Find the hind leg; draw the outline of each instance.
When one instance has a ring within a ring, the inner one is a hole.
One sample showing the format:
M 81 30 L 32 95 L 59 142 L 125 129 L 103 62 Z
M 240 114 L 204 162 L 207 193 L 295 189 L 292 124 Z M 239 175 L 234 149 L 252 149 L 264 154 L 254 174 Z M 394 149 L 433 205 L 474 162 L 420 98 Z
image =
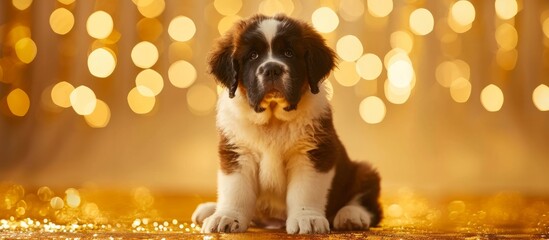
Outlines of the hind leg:
M 199 225 L 202 225 L 203 221 L 208 217 L 212 215 L 215 211 L 217 206 L 216 202 L 207 202 L 205 203 L 199 204 L 195 210 L 192 215 L 192 222 Z
M 337 213 L 333 221 L 333 225 L 336 230 L 367 230 L 372 222 L 372 213 L 371 213 L 357 202 L 353 201 L 340 209 Z

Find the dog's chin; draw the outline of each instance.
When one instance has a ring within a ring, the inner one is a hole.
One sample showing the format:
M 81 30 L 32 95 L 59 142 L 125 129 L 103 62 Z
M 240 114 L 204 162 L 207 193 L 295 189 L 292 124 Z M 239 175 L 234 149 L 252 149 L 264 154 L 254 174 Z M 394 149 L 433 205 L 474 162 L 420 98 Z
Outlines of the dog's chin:
M 274 112 L 277 108 L 281 108 L 287 111 L 291 111 L 296 109 L 296 104 L 290 104 L 286 99 L 281 91 L 274 89 L 267 92 L 262 99 L 262 101 L 254 108 L 255 112 L 259 113 L 263 112 L 268 109 L 269 109 Z

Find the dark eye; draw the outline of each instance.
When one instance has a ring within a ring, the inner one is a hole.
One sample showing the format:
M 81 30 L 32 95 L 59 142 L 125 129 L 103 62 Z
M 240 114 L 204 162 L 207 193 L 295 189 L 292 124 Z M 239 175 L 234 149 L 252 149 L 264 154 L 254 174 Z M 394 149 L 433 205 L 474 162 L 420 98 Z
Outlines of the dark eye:
M 250 55 L 250 59 L 253 60 L 257 59 L 259 56 L 257 52 L 251 52 Z
M 293 51 L 292 51 L 288 49 L 288 50 L 285 51 L 284 54 L 286 57 L 290 58 L 294 56 L 294 55 Z

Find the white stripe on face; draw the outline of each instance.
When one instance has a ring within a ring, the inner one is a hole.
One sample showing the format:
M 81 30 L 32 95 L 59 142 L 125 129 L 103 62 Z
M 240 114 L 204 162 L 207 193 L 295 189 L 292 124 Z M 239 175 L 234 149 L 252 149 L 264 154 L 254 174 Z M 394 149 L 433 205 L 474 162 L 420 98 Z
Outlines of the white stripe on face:
M 275 19 L 269 19 L 262 21 L 259 25 L 259 31 L 262 32 L 266 39 L 269 46 L 269 57 L 273 56 L 272 55 L 272 52 L 271 43 L 277 32 L 278 27 L 280 23 L 281 22 Z

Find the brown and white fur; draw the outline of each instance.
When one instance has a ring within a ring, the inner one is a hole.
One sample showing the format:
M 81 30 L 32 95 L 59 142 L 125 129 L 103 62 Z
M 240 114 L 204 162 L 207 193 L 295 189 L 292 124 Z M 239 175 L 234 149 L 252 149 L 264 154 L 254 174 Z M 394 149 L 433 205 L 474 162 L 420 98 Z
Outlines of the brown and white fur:
M 325 43 L 324 39 L 308 24 L 282 15 L 271 17 L 257 15 L 238 23 L 219 41 L 209 60 L 211 72 L 225 89 L 219 98 L 217 108 L 217 125 L 220 135 L 219 151 L 220 159 L 220 169 L 218 173 L 218 203 L 205 203 L 198 206 L 192 217 L 193 223 L 202 224 L 202 232 L 244 232 L 252 222 L 261 227 L 281 220 L 288 233 L 328 233 L 332 227 L 337 230 L 361 230 L 378 225 L 382 217 L 382 211 L 379 203 L 380 179 L 378 174 L 368 163 L 351 162 L 334 129 L 331 110 L 322 82 L 335 66 L 335 54 Z

